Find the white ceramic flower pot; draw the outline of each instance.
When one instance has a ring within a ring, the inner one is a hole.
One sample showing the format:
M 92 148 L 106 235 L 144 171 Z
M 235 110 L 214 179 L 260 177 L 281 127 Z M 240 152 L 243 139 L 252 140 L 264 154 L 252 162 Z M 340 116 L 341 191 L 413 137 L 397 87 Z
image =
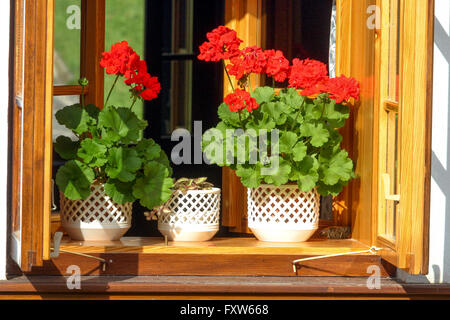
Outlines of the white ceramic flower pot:
M 311 191 L 307 193 L 300 191 L 296 185 L 285 185 L 277 187 L 272 185 L 262 185 L 257 188 L 248 188 L 248 226 L 258 240 L 272 242 L 300 242 L 307 241 L 315 232 L 318 228 L 319 216 L 319 209 L 320 197 L 316 190 Z
M 180 191 L 175 191 L 166 204 L 166 208 L 170 209 L 170 213 L 161 213 L 158 218 L 158 230 L 171 241 L 208 241 L 218 232 L 220 219 L 220 204 L 221 190 L 218 188 L 213 188 L 210 190 L 189 190 L 184 193 Z
M 66 198 L 62 192 L 60 192 L 60 204 L 61 224 L 64 229 L 73 240 L 106 241 L 111 241 L 118 240 L 131 228 L 132 212 L 132 203 L 128 203 L 121 205 L 114 202 L 105 192 L 103 184 L 93 184 L 91 187 L 91 195 L 85 200 L 81 200 L 73 201 Z

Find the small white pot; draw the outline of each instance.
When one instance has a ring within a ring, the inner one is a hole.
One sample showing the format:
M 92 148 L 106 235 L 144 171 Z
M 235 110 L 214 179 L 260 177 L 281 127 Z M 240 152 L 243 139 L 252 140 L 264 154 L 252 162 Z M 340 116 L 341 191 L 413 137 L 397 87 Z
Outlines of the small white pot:
M 213 188 L 210 190 L 190 190 L 185 192 L 177 191 L 172 194 L 171 198 L 167 201 L 166 206 L 170 211 L 170 213 L 161 213 L 158 218 L 158 230 L 171 241 L 208 241 L 218 232 L 220 219 L 220 204 L 221 190 L 218 188 Z
M 300 242 L 307 241 L 314 233 L 318 229 L 320 196 L 315 189 L 307 193 L 300 191 L 296 185 L 283 185 L 278 187 L 271 185 L 262 185 L 257 188 L 248 188 L 248 226 L 257 238 L 262 241 L 275 242 Z
M 60 205 L 61 225 L 73 240 L 104 241 L 111 241 L 118 240 L 130 229 L 132 217 L 132 203 L 128 203 L 121 205 L 116 203 L 105 193 L 103 184 L 93 184 L 91 187 L 91 195 L 85 200 L 78 200 L 74 201 L 67 198 L 60 191 Z

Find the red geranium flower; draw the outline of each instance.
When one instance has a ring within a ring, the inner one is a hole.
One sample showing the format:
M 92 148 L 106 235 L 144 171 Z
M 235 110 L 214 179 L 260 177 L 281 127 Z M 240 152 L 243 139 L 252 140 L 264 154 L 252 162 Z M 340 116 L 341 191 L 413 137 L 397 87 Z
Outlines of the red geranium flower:
M 237 80 L 250 73 L 254 73 L 259 74 L 263 73 L 266 67 L 267 59 L 265 54 L 262 49 L 256 46 L 251 46 L 243 49 L 239 55 L 235 57 L 230 59 L 231 64 L 226 66 L 230 74 L 235 76 Z
M 197 59 L 207 61 L 212 61 L 216 62 L 222 60 L 226 60 L 231 58 L 239 54 L 239 46 L 243 41 L 237 37 L 236 32 L 224 26 L 220 26 L 211 32 L 207 33 L 207 38 L 209 41 L 204 42 L 200 47 L 200 53 Z
M 238 112 L 238 111 L 246 108 L 249 112 L 251 112 L 259 107 L 258 103 L 257 103 L 255 98 L 251 97 L 250 93 L 240 89 L 235 89 L 237 90 L 233 93 L 229 94 L 224 100 L 225 104 L 229 106 L 230 111 L 234 112 Z
M 282 51 L 278 50 L 277 51 L 273 50 L 266 50 L 264 52 L 267 59 L 266 74 L 272 77 L 279 82 L 284 82 L 288 76 L 290 69 L 289 62 L 283 55 Z
M 111 75 L 112 74 L 124 76 L 129 79 L 130 73 L 137 68 L 137 65 L 140 59 L 139 55 L 129 46 L 127 41 L 123 41 L 112 45 L 110 51 L 102 53 L 102 58 L 100 62 L 100 66 L 106 68 L 106 73 Z
M 350 98 L 354 98 L 355 100 L 359 100 L 360 86 L 357 80 L 352 77 L 348 78 L 342 75 L 342 76 L 335 78 L 329 79 L 326 83 L 324 87 L 324 92 L 328 92 L 331 99 L 335 99 L 336 103 L 341 103 L 344 101 L 349 101 Z
M 303 89 L 300 95 L 307 96 L 312 95 L 320 92 L 323 88 L 323 84 L 329 79 L 328 76 L 327 66 L 321 62 L 316 60 L 304 59 L 306 60 L 300 60 L 296 58 L 293 61 L 293 65 L 291 68 L 289 79 L 289 86 L 298 89 Z
M 161 86 L 159 82 L 157 77 L 153 77 L 148 73 L 147 69 L 147 65 L 145 61 L 141 60 L 138 65 L 137 72 L 133 71 L 130 78 L 125 80 L 125 83 L 130 86 L 134 85 L 132 92 L 136 95 L 146 100 L 151 100 L 156 98 L 161 90 Z

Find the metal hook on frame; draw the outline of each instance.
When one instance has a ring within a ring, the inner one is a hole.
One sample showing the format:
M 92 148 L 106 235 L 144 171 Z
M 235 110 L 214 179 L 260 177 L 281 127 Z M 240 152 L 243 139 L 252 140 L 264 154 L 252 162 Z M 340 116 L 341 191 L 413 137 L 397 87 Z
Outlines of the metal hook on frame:
M 58 258 L 60 253 L 60 252 L 81 256 L 87 258 L 94 259 L 102 263 L 102 271 L 105 272 L 106 270 L 107 261 L 104 259 L 97 257 L 81 253 L 64 250 L 60 250 L 60 244 L 63 236 L 63 232 L 56 232 L 54 236 L 54 243 L 53 248 L 50 249 L 54 252 L 51 252 L 49 257 L 54 258 Z

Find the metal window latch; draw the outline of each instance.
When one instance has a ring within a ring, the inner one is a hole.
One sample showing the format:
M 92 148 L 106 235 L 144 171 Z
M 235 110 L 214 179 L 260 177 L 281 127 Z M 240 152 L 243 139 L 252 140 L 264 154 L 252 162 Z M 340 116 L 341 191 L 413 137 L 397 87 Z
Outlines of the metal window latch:
M 102 271 L 105 272 L 106 270 L 107 261 L 104 259 L 97 257 L 81 253 L 64 250 L 60 250 L 61 239 L 62 241 L 63 233 L 61 232 L 56 232 L 54 236 L 54 243 L 53 248 L 50 249 L 54 252 L 50 252 L 50 258 L 58 258 L 60 253 L 61 252 L 80 256 L 92 259 L 94 259 L 101 262 L 102 264 Z M 112 263 L 112 260 L 108 261 Z
M 51 210 L 54 211 L 58 209 L 58 208 L 55 203 L 54 192 L 55 194 L 55 183 L 54 179 L 50 180 L 52 181 L 52 192 L 51 196 L 52 206 Z
M 384 196 L 386 200 L 399 201 L 400 201 L 400 194 L 390 194 L 390 178 L 389 174 L 385 173 L 386 174 L 382 174 L 382 179 L 384 191 Z

